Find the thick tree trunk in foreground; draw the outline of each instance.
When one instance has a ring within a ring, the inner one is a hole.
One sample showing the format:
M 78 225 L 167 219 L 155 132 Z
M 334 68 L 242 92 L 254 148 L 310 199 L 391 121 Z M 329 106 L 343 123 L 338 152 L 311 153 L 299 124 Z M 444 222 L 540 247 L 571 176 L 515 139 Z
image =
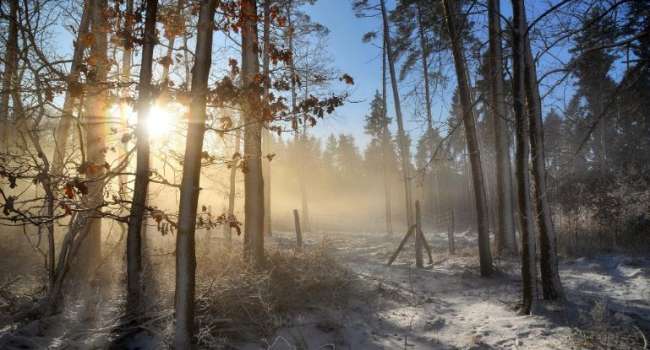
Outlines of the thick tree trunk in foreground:
M 534 188 L 533 197 L 535 201 L 536 221 L 539 234 L 540 254 L 540 266 L 543 297 L 548 300 L 562 299 L 564 295 L 558 269 L 557 244 L 556 234 L 553 226 L 550 206 L 548 202 L 546 180 L 546 176 L 541 101 L 537 79 L 537 74 L 530 46 L 530 41 L 528 35 L 523 36 L 525 71 L 525 88 L 527 100 L 529 124 L 529 133 L 532 156 L 532 173 L 534 181 Z M 521 13 L 523 24 L 527 27 L 524 2 L 521 1 Z
M 456 27 L 459 22 L 456 17 L 458 8 L 454 0 L 444 0 L 444 6 L 448 29 L 451 40 L 455 66 L 462 108 L 463 120 L 467 142 L 467 146 L 470 159 L 478 228 L 479 248 L 480 263 L 481 275 L 485 277 L 492 274 L 492 262 L 489 239 L 489 229 L 487 204 L 485 196 L 485 188 L 475 121 L 473 110 L 473 105 L 471 99 L 470 87 L 466 63 L 463 51 L 462 39 L 460 35 L 461 31 Z
M 261 103 L 259 93 L 259 82 L 257 77 L 259 73 L 257 25 L 257 8 L 255 0 L 241 0 L 241 8 L 242 26 L 241 30 L 242 42 L 242 83 L 245 93 L 243 106 L 244 136 L 244 160 L 246 164 L 246 170 L 244 179 L 245 185 L 245 234 L 250 240 L 249 259 L 253 266 L 260 268 L 264 266 L 264 186 L 262 174 L 261 153 L 261 134 L 263 122 L 258 112 Z
M 0 105 L 0 142 L 2 142 L 4 147 L 8 147 L 9 129 L 9 104 L 12 94 L 16 72 L 18 53 L 17 47 L 18 43 L 18 12 L 19 0 L 9 0 L 9 21 L 4 61 L 4 68 L 2 86 L 2 91 Z
M 384 0 L 380 1 L 382 15 L 383 31 L 383 39 L 386 51 L 389 71 L 390 74 L 393 97 L 398 129 L 398 139 L 404 184 L 407 225 L 410 228 L 414 223 L 410 171 L 410 152 L 406 143 L 406 135 L 404 130 L 400 99 L 395 68 L 394 58 L 390 36 L 389 21 Z
M 137 150 L 137 160 L 133 199 L 130 211 L 127 236 L 127 312 L 136 312 L 140 307 L 142 289 L 142 244 L 141 231 L 144 220 L 148 188 L 150 167 L 150 152 L 149 137 L 146 127 L 146 118 L 152 103 L 151 84 L 152 75 L 153 53 L 156 42 L 156 28 L 157 0 L 147 0 L 146 7 L 146 15 L 144 31 L 144 41 L 140 73 L 138 104 L 138 117 L 136 146 Z
M 536 279 L 537 280 L 535 236 L 532 222 L 533 218 L 531 209 L 529 176 L 528 172 L 529 150 L 527 137 L 527 121 L 525 109 L 524 77 L 525 73 L 525 51 L 523 37 L 527 27 L 523 15 L 523 0 L 512 0 L 513 12 L 513 91 L 514 113 L 516 125 L 516 167 L 518 214 L 521 232 L 522 282 L 523 299 L 521 313 L 528 314 L 534 311 L 537 297 Z
M 263 54 L 264 100 L 268 103 L 270 88 L 270 56 L 271 12 L 270 4 L 272 0 L 264 0 L 263 9 L 264 14 L 263 33 Z M 264 189 L 264 235 L 272 235 L 271 214 L 271 159 L 263 160 L 263 179 L 265 184 Z M 263 151 L 265 156 L 271 154 L 271 133 L 267 128 L 263 128 Z
M 502 41 L 500 21 L 500 0 L 488 0 L 489 34 L 489 44 L 488 67 L 489 71 L 491 116 L 494 128 L 496 161 L 495 168 L 497 187 L 497 225 L 495 235 L 497 253 L 507 252 L 516 253 L 517 249 L 514 226 L 513 208 L 511 199 L 512 193 L 512 182 L 510 166 L 510 156 L 508 146 L 508 135 L 506 121 L 506 110 L 503 74 L 503 66 Z
M 82 273 L 82 277 L 88 277 L 89 272 L 94 271 L 101 257 L 101 215 L 100 211 L 103 204 L 104 176 L 106 172 L 106 140 L 108 133 L 107 109 L 108 105 L 108 92 L 104 85 L 106 81 L 109 68 L 109 63 L 107 55 L 107 36 L 105 30 L 107 23 L 105 16 L 106 0 L 92 0 L 91 15 L 91 30 L 94 40 L 91 50 L 91 56 L 96 58 L 93 65 L 89 64 L 91 70 L 94 74 L 89 74 L 90 78 L 87 87 L 85 101 L 85 113 L 83 117 L 83 124 L 85 129 L 86 157 L 84 169 L 88 188 L 88 192 L 84 197 L 84 206 L 92 211 L 88 223 L 88 235 L 83 241 L 79 254 L 77 267 Z
M 194 332 L 194 306 L 196 261 L 195 250 L 195 230 L 197 209 L 200 187 L 200 177 L 202 150 L 205 129 L 206 99 L 208 91 L 207 85 L 211 64 L 212 45 L 214 21 L 215 1 L 211 0 L 201 0 L 198 23 L 198 35 L 196 40 L 195 61 L 193 69 L 191 93 L 192 98 L 190 108 L 185 152 L 181 185 L 176 252 L 175 328 L 175 334 L 174 345 L 176 349 L 188 349 L 192 348 Z
M 92 0 L 85 0 L 84 5 L 76 40 L 74 43 L 74 50 L 70 70 L 67 81 L 68 86 L 64 100 L 62 116 L 55 130 L 55 145 L 51 173 L 54 175 L 60 175 L 65 161 L 65 154 L 73 120 L 73 111 L 76 99 L 74 90 L 78 88 L 79 75 L 83 57 L 83 53 L 86 48 L 82 39 L 83 36 L 87 34 L 89 30 L 90 19 L 89 2 Z

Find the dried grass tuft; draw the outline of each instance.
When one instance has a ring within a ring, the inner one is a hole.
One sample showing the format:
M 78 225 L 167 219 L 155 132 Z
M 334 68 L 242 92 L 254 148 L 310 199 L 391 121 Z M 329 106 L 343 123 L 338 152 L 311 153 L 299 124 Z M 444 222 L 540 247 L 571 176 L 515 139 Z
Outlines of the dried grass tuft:
M 289 324 L 292 315 L 310 310 L 331 307 L 343 307 L 349 298 L 353 275 L 336 262 L 327 252 L 326 247 L 321 246 L 306 251 L 274 250 L 267 251 L 267 262 L 264 270 L 257 271 L 247 266 L 241 257 L 239 249 L 220 249 L 204 255 L 199 259 L 198 273 L 201 277 L 197 286 L 197 315 L 199 347 L 218 347 L 230 341 L 262 338 L 271 335 L 280 327 Z

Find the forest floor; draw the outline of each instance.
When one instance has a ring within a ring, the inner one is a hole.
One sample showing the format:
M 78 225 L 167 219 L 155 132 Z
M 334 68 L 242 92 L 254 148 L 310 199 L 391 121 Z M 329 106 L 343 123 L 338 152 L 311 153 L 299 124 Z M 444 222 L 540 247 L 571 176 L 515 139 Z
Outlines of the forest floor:
M 523 316 L 515 312 L 520 296 L 519 266 L 516 258 L 496 261 L 497 275 L 488 279 L 479 277 L 475 235 L 466 232 L 456 235 L 457 255 L 448 256 L 446 234 L 426 234 L 433 250 L 433 264 L 428 264 L 422 269 L 415 268 L 413 243 L 406 245 L 392 266 L 385 265 L 402 237 L 360 233 L 306 235 L 308 244 L 317 245 L 324 240 L 341 262 L 358 276 L 361 287 L 345 309 L 311 311 L 295 322 L 295 326 L 281 329 L 271 343 L 271 349 L 600 349 L 643 349 L 643 334 L 650 335 L 650 260 L 646 257 L 630 257 L 613 255 L 564 260 L 559 267 L 569 302 L 566 308 L 542 303 L 537 316 Z M 274 241 L 280 245 L 291 245 L 295 241 L 292 234 L 275 234 Z M 250 345 L 245 349 L 255 349 L 257 345 Z
M 340 304 L 325 305 L 314 302 L 314 306 L 295 310 L 282 321 L 282 326 L 271 335 L 259 339 L 249 338 L 225 347 L 244 350 L 261 349 L 609 349 L 644 349 L 643 337 L 650 336 L 650 258 L 619 255 L 598 255 L 589 258 L 563 259 L 560 268 L 562 280 L 568 296 L 568 306 L 541 303 L 537 316 L 521 316 L 516 310 L 520 295 L 519 265 L 516 258 L 496 260 L 497 275 L 486 279 L 479 276 L 475 234 L 464 232 L 456 235 L 457 253 L 451 257 L 447 252 L 446 234 L 425 234 L 433 250 L 433 264 L 427 264 L 421 269 L 415 268 L 413 243 L 409 242 L 391 267 L 385 264 L 403 236 L 397 234 L 388 237 L 382 234 L 360 233 L 305 234 L 306 250 L 325 249 L 339 263 L 351 272 L 353 286 Z M 94 310 L 82 310 L 78 304 L 67 308 L 65 313 L 28 324 L 17 331 L 11 324 L 2 323 L 2 311 L 0 307 L 0 348 L 23 349 L 106 349 L 114 337 L 114 327 L 118 322 L 123 302 L 119 273 L 103 278 L 113 282 L 94 286 L 97 290 Z M 294 233 L 277 233 L 266 241 L 270 248 L 285 250 L 293 249 L 295 241 Z M 143 349 L 160 349 L 171 328 L 159 329 L 161 337 L 146 337 L 130 344 Z M 8 281 L 22 269 L 17 260 L 11 259 L 17 265 L 4 264 L 0 271 L 0 281 Z M 171 310 L 166 308 L 154 316 L 170 320 Z M 15 285 L 37 285 L 36 281 L 24 278 Z M 68 299 L 81 300 L 87 296 L 79 295 Z M 310 305 L 310 300 L 302 300 L 299 304 Z M 95 315 L 91 320 L 81 316 L 88 314 Z M 171 291 L 163 300 L 173 298 Z

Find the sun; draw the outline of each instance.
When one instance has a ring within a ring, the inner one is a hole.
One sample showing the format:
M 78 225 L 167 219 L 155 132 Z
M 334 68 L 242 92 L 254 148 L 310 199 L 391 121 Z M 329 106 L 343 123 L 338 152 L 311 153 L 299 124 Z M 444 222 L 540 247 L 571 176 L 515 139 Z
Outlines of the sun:
M 157 138 L 169 135 L 173 131 L 175 116 L 174 116 L 170 106 L 162 106 L 155 103 L 150 110 L 146 118 L 146 129 L 150 137 Z
M 181 120 L 183 115 L 187 112 L 187 108 L 181 104 L 175 103 L 155 103 L 150 109 L 145 118 L 145 125 L 146 131 L 151 138 L 160 139 L 167 137 L 175 130 L 177 122 Z M 118 118 L 129 127 L 135 127 L 138 122 L 137 112 L 129 105 L 124 104 L 122 105 L 116 105 L 112 106 L 110 112 L 114 117 Z

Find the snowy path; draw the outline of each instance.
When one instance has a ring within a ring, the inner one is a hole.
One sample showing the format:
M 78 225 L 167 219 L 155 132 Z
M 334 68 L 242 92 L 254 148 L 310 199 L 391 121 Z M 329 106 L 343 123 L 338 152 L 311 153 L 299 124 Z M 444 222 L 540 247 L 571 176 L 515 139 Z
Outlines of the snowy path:
M 386 266 L 389 255 L 395 250 L 401 237 L 395 236 L 388 239 L 379 235 L 358 233 L 351 235 L 336 234 L 322 235 L 307 235 L 307 243 L 318 244 L 324 239 L 333 248 L 337 257 L 363 281 L 364 289 L 345 310 L 324 310 L 304 318 L 317 320 L 313 322 L 299 322 L 300 326 L 280 332 L 272 349 L 289 349 L 300 344 L 310 349 L 568 349 L 576 348 L 571 326 L 576 326 L 566 315 L 547 305 L 544 317 L 519 316 L 514 309 L 520 297 L 516 261 L 496 261 L 501 272 L 495 277 L 486 280 L 479 277 L 477 259 L 471 256 L 475 245 L 473 237 L 461 234 L 456 238 L 460 253 L 450 258 L 446 251 L 446 238 L 442 235 L 427 235 L 434 251 L 434 264 L 421 269 L 415 269 L 413 246 L 408 244 L 392 266 Z M 612 310 L 636 313 L 641 318 L 650 319 L 650 282 L 650 260 L 616 257 L 604 257 L 600 260 L 579 259 L 562 265 L 562 277 L 572 302 L 584 303 L 605 300 Z M 280 234 L 273 237 L 277 245 L 286 246 L 294 243 L 290 234 Z M 335 326 L 322 327 L 323 319 L 330 320 L 324 323 Z

